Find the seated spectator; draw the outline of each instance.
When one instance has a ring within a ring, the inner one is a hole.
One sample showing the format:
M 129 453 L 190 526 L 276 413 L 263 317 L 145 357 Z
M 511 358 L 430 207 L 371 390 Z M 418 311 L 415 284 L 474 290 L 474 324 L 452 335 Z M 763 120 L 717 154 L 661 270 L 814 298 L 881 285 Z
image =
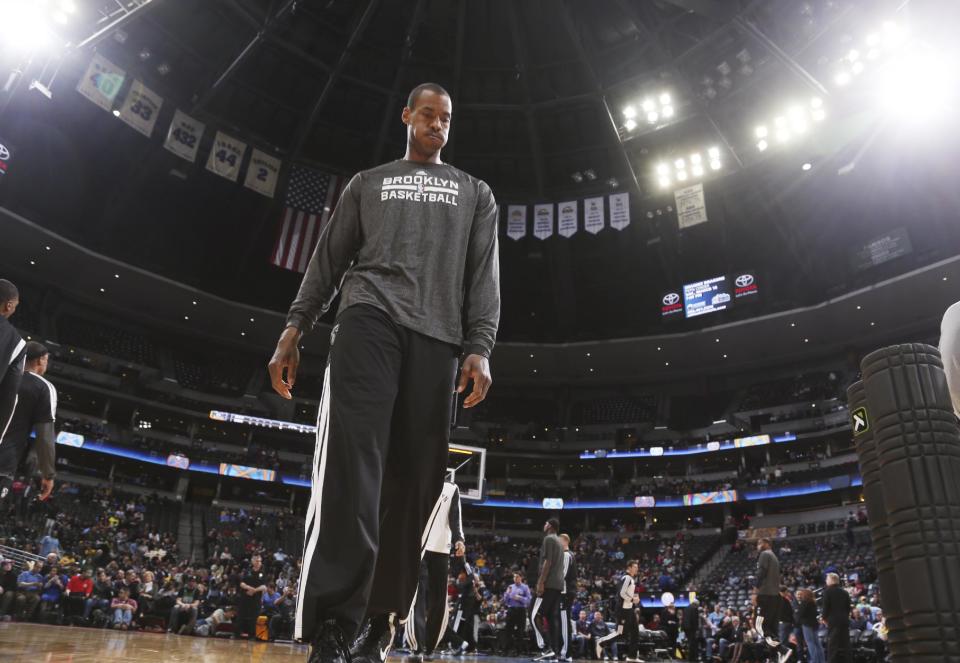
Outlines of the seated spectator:
M 276 583 L 272 581 L 267 583 L 267 590 L 263 592 L 261 614 L 271 618 L 276 612 L 277 605 L 283 597 L 281 593 L 277 591 Z
M 13 568 L 13 560 L 9 559 L 4 559 L 0 565 L 0 618 L 4 621 L 11 621 L 15 597 L 17 590 L 17 575 Z
M 50 569 L 44 580 L 43 589 L 40 596 L 40 604 L 41 612 L 45 614 L 49 613 L 53 613 L 57 615 L 59 622 L 60 603 L 61 597 L 66 587 L 68 581 L 66 577 L 60 574 L 59 567 L 55 566 Z
M 52 553 L 59 555 L 60 551 L 60 543 L 56 529 L 53 529 L 40 540 L 40 556 L 45 557 Z
M 578 619 L 575 624 L 574 641 L 575 649 L 577 654 L 577 658 L 581 659 L 586 657 L 587 647 L 589 643 L 591 635 L 590 628 L 591 624 L 587 617 L 587 613 L 584 609 L 579 611 Z
M 288 585 L 273 603 L 274 611 L 268 622 L 268 634 L 270 641 L 274 641 L 282 635 L 289 637 L 292 633 L 296 603 L 296 598 L 293 586 Z
M 133 617 L 137 610 L 137 602 L 130 597 L 128 589 L 124 587 L 119 590 L 116 597 L 111 602 L 111 610 L 113 614 L 113 619 L 112 624 L 113 628 L 123 630 L 128 630 L 131 625 Z
M 143 572 L 142 581 L 139 588 L 138 605 L 138 613 L 140 616 L 153 613 L 154 604 L 158 591 L 155 580 L 155 576 L 153 572 L 148 570 Z
M 590 630 L 596 657 L 599 660 L 610 660 L 611 654 L 614 661 L 618 661 L 618 651 L 617 638 L 604 639 L 612 633 L 611 627 L 605 622 L 601 612 L 597 611 L 594 615 L 594 619 L 591 623 Z
M 83 616 L 85 620 L 90 619 L 96 609 L 106 613 L 114 595 L 113 586 L 108 577 L 104 569 L 99 569 L 96 578 L 91 596 L 86 601 Z
M 194 634 L 203 637 L 215 636 L 218 628 L 221 624 L 231 623 L 236 615 L 236 607 L 229 605 L 222 608 L 218 608 L 205 618 L 197 620 L 194 630 Z
M 94 584 L 92 577 L 93 573 L 92 569 L 88 567 L 81 573 L 74 574 L 68 581 L 65 592 L 65 598 L 63 606 L 64 610 L 64 616 L 69 618 L 83 613 L 86 601 L 92 595 Z
M 197 618 L 197 613 L 201 598 L 195 577 L 189 576 L 185 584 L 178 593 L 175 603 L 171 609 L 168 624 L 168 633 L 177 632 L 181 634 L 192 631 Z
M 35 562 L 28 562 L 26 568 L 18 577 L 15 601 L 15 613 L 18 621 L 27 621 L 31 619 L 40 601 L 40 596 L 44 583 L 44 577 L 34 571 L 34 567 L 40 564 Z

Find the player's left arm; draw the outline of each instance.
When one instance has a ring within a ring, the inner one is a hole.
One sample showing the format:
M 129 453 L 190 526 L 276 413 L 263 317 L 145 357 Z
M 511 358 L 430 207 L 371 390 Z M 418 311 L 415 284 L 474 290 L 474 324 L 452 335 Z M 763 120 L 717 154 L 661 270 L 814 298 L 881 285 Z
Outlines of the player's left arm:
M 497 209 L 495 199 L 488 185 L 481 181 L 478 186 L 479 190 L 477 203 L 471 228 L 465 268 L 465 292 L 464 313 L 465 327 L 464 360 L 457 388 L 459 394 L 466 390 L 468 381 L 472 380 L 475 385 L 464 401 L 464 408 L 472 407 L 483 401 L 492 383 L 489 365 L 489 360 L 495 341 L 500 315 L 500 296 L 497 224 Z
M 465 539 L 462 522 L 461 502 L 459 488 L 457 485 L 451 498 L 451 505 L 449 515 L 449 525 L 454 545 L 455 555 L 462 558 L 465 554 Z
M 57 395 L 55 388 L 48 382 L 44 381 L 47 389 L 43 390 L 43 397 L 38 401 L 34 419 L 34 428 L 37 437 L 35 445 L 38 465 L 41 475 L 41 491 L 39 498 L 42 502 L 49 497 L 54 487 L 55 467 L 55 443 L 56 439 L 55 426 Z

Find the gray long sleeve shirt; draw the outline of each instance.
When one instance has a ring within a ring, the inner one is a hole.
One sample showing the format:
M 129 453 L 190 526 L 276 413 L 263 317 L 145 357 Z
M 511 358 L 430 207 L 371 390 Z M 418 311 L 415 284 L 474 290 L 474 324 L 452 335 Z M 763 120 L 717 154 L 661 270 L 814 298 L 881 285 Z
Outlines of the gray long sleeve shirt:
M 779 594 L 780 588 L 780 567 L 779 562 L 775 554 L 770 550 L 765 550 L 760 552 L 758 559 L 757 582 L 757 594 L 766 596 Z
M 350 181 L 319 240 L 286 322 L 306 334 L 329 308 L 339 288 L 343 290 L 339 311 L 361 302 L 383 309 L 397 324 L 462 348 L 465 353 L 489 357 L 494 345 L 500 311 L 497 210 L 493 193 L 487 184 L 450 165 L 414 162 L 400 159 L 357 174 Z

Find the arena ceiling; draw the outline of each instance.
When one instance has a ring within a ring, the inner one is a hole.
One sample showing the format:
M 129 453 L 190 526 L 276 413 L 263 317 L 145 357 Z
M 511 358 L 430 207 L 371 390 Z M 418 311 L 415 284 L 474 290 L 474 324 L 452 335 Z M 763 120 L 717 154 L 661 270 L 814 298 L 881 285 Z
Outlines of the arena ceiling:
M 277 311 L 287 307 L 300 277 L 267 264 L 281 205 L 184 162 L 162 149 L 161 130 L 147 139 L 79 96 L 74 89 L 95 50 L 118 63 L 164 96 L 163 124 L 177 107 L 269 154 L 346 175 L 403 154 L 405 135 L 399 116 L 408 90 L 425 79 L 445 85 L 454 98 L 454 121 L 444 159 L 490 183 L 501 204 L 552 202 L 622 191 L 631 193 L 631 227 L 569 238 L 500 240 L 504 306 L 501 339 L 524 342 L 565 342 L 683 331 L 736 321 L 740 313 L 663 329 L 658 300 L 683 283 L 749 269 L 766 285 L 762 303 L 748 317 L 810 305 L 960 253 L 956 187 L 949 173 L 957 160 L 952 133 L 923 146 L 890 135 L 859 91 L 840 92 L 830 84 L 837 61 L 873 26 L 894 19 L 934 35 L 954 3 L 859 0 L 409 0 L 208 0 L 200 2 L 154 0 L 88 45 L 68 52 L 51 80 L 48 70 L 27 72 L 49 82 L 50 96 L 25 89 L 4 109 L 2 137 L 17 148 L 14 169 L 0 186 L 0 204 L 86 247 L 226 298 Z M 680 232 L 670 192 L 657 185 L 656 163 L 715 145 L 723 155 L 723 168 L 704 177 L 710 223 Z M 807 140 L 787 149 L 758 152 L 753 127 L 787 103 L 816 96 L 826 105 L 829 122 Z M 910 255 L 865 272 L 851 267 L 850 252 L 875 237 L 906 225 L 913 245 Z M 624 109 L 667 93 L 672 115 L 628 131 Z M 81 12 L 124 5 L 134 8 L 144 0 L 75 2 Z

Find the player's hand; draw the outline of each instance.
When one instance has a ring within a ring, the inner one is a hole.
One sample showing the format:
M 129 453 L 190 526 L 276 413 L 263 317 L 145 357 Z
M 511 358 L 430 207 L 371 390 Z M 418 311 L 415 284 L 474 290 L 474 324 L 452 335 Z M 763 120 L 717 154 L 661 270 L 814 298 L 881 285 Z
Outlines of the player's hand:
M 492 383 L 492 379 L 489 367 L 489 360 L 481 355 L 471 354 L 466 357 L 461 368 L 457 389 L 457 393 L 462 393 L 466 390 L 469 380 L 473 380 L 473 388 L 462 404 L 464 408 L 471 408 L 484 400 Z
M 287 327 L 283 332 L 278 342 L 274 353 L 268 365 L 268 371 L 273 389 L 285 399 L 293 399 L 290 391 L 294 386 L 300 358 L 298 344 L 302 333 L 295 327 Z
M 536 594 L 541 597 L 544 595 L 545 591 L 545 583 L 541 582 L 538 582 L 536 586 Z
M 463 557 L 465 554 L 465 544 L 461 541 L 457 541 L 455 545 L 455 557 Z
M 41 501 L 47 500 L 51 494 L 54 487 L 54 479 L 41 479 L 41 492 L 38 499 Z

